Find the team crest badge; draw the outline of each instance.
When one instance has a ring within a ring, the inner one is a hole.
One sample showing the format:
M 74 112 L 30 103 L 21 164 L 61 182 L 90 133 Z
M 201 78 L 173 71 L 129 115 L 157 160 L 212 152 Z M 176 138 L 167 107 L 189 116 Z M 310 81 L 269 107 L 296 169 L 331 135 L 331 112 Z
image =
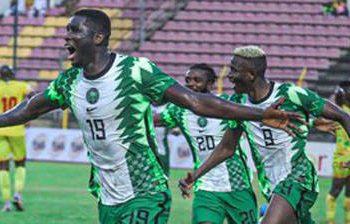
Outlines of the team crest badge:
M 206 127 L 208 122 L 206 118 L 204 117 L 199 117 L 197 121 L 197 124 L 200 125 L 198 126 L 202 128 Z
M 95 104 L 99 99 L 99 93 L 97 89 L 95 88 L 91 88 L 87 91 L 86 96 L 86 100 L 91 104 Z

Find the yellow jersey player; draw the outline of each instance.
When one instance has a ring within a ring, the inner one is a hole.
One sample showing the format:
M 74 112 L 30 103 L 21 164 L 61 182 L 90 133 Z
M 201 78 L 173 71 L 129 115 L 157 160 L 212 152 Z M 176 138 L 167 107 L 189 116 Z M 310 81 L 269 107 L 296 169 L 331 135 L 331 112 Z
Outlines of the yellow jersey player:
M 25 162 L 26 158 L 25 135 L 25 128 L 23 124 L 18 126 L 0 128 L 0 188 L 5 204 L 2 211 L 11 211 L 11 195 L 9 167 L 9 162 L 12 157 L 15 163 L 15 170 L 14 199 L 13 204 L 18 211 L 23 211 L 22 193 L 25 180 Z M 3 113 L 16 106 L 25 99 L 26 95 L 31 91 L 30 85 L 24 82 L 14 80 L 14 74 L 9 66 L 3 65 L 0 70 L 1 79 L 0 82 L 0 112 Z
M 350 224 L 350 170 L 349 166 L 350 160 L 350 141 L 349 137 L 346 132 L 343 128 L 339 128 L 336 132 L 336 149 L 334 153 L 333 162 L 333 177 L 332 186 L 329 193 L 326 198 L 327 210 L 327 220 L 328 224 L 335 224 L 336 199 L 344 187 L 345 189 L 344 212 L 345 216 L 345 223 Z M 350 113 L 350 81 L 346 81 L 341 83 L 340 83 L 339 87 L 336 92 L 336 102 L 342 109 L 348 113 Z

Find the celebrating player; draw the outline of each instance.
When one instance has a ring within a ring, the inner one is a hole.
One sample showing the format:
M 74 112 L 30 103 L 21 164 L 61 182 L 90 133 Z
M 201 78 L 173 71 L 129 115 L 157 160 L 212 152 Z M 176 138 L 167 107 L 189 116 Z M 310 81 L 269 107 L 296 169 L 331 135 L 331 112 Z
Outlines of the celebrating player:
M 246 154 L 239 148 L 234 155 L 227 160 L 216 167 L 198 180 L 193 205 L 192 215 L 194 224 L 205 223 L 212 223 L 218 224 L 223 223 L 225 216 L 229 223 L 243 223 L 249 220 L 253 223 L 257 223 L 257 206 L 255 196 L 250 183 L 249 170 L 245 164 Z M 159 114 L 155 115 L 154 119 L 156 126 L 164 125 L 170 128 L 179 127 L 184 136 L 191 150 L 194 163 L 194 168 L 197 169 L 200 165 L 213 151 L 222 138 L 228 125 L 228 121 L 199 116 L 188 110 L 170 103 L 167 108 Z M 213 88 L 216 79 L 216 75 L 213 69 L 205 64 L 196 64 L 191 66 L 186 75 L 186 86 L 194 91 L 209 94 Z M 228 99 L 227 95 L 221 97 Z
M 186 195 L 193 182 L 221 162 L 233 155 L 243 131 L 245 131 L 251 144 L 256 144 L 251 149 L 254 162 L 258 172 L 259 182 L 262 186 L 265 194 L 269 195 L 269 206 L 262 221 L 263 224 L 313 223 L 309 210 L 314 203 L 317 197 L 318 180 L 315 168 L 305 153 L 305 148 L 308 131 L 308 127 L 300 123 L 294 123 L 301 131 L 293 137 L 284 131 L 268 127 L 260 122 L 232 122 L 235 127 L 227 130 L 222 140 L 212 154 L 200 168 L 184 179 L 180 180 L 180 187 Z M 280 107 L 285 110 L 297 112 L 306 119 L 311 115 L 315 117 L 321 116 L 337 121 L 342 124 L 348 134 L 350 133 L 350 116 L 338 107 L 309 90 L 301 88 L 289 83 L 282 84 L 269 81 L 264 77 L 267 65 L 265 52 L 257 46 L 244 46 L 234 50 L 229 78 L 234 85 L 235 93 L 242 94 L 241 103 L 255 108 L 266 108 L 282 98 L 286 101 Z
M 167 179 L 156 157 L 156 148 L 150 104 L 152 101 L 158 104 L 168 101 L 189 109 L 203 116 L 231 119 L 260 120 L 267 124 L 291 131 L 289 119 L 299 118 L 296 113 L 280 111 L 272 107 L 267 109 L 253 108 L 228 102 L 216 97 L 205 94 L 196 93 L 182 86 L 169 76 L 160 71 L 155 64 L 144 58 L 138 58 L 117 54 L 108 50 L 108 45 L 111 28 L 110 20 L 106 14 L 98 10 L 84 9 L 76 12 L 69 20 L 67 27 L 66 42 L 65 46 L 69 53 L 68 58 L 72 63 L 72 67 L 59 75 L 44 92 L 38 93 L 29 100 L 22 103 L 12 110 L 0 115 L 0 127 L 22 124 L 52 110 L 60 108 L 69 108 L 75 116 L 83 133 L 84 143 L 89 155 L 92 166 L 90 184 L 90 190 L 99 200 L 98 210 L 100 222 L 104 224 L 127 222 L 166 223 L 169 215 L 171 199 L 167 184 Z
M 329 193 L 326 198 L 327 212 L 327 222 L 330 224 L 335 224 L 336 199 L 339 195 L 341 191 L 345 188 L 344 210 L 345 218 L 344 224 L 350 224 L 350 168 L 348 164 L 350 163 L 350 140 L 346 132 L 342 127 L 336 131 L 336 149 L 334 153 L 333 160 L 333 175 L 332 186 Z M 339 87 L 336 93 L 336 104 L 349 114 L 350 112 L 350 81 L 340 83 Z
M 5 128 L 0 128 L 0 188 L 5 204 L 2 211 L 11 211 L 11 189 L 9 169 L 9 162 L 11 155 L 15 162 L 15 173 L 14 177 L 15 185 L 13 203 L 18 211 L 23 211 L 23 205 L 22 194 L 24 186 L 26 170 L 25 167 L 26 154 L 25 137 L 25 129 L 23 125 Z M 1 78 L 0 85 L 0 109 L 2 113 L 6 112 L 16 106 L 25 99 L 28 94 L 32 92 L 31 86 L 27 83 L 14 80 L 14 73 L 9 66 L 4 65 L 0 69 Z

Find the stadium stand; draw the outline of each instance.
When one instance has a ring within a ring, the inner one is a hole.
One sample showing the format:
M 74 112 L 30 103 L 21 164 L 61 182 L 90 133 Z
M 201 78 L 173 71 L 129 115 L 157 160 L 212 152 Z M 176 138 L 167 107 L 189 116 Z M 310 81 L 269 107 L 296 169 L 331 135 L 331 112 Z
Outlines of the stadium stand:
M 64 41 L 65 26 L 67 22 L 67 17 L 62 15 L 65 11 L 61 8 L 57 8 L 48 11 L 48 15 L 44 18 L 19 17 L 18 42 L 18 49 L 17 53 L 18 59 L 18 70 L 17 74 L 19 78 L 26 79 L 31 79 L 35 78 L 44 79 L 52 79 L 59 73 L 57 72 L 65 68 L 67 63 L 64 60 L 65 56 Z M 112 7 L 108 8 L 109 4 L 113 3 L 115 6 L 115 2 L 106 2 L 108 4 L 104 5 L 99 3 L 99 8 L 104 10 L 112 19 L 113 27 L 110 44 L 112 48 L 117 48 L 121 40 L 130 38 L 134 22 L 130 19 L 121 19 L 122 10 Z M 0 22 L 2 28 L 0 32 L 0 64 L 12 64 L 13 50 L 12 48 L 13 44 L 13 25 L 14 17 L 4 17 Z M 82 0 L 78 7 L 86 7 L 94 1 L 86 1 L 86 6 Z
M 178 77 L 182 76 L 190 64 L 197 62 L 205 62 L 214 66 L 218 72 L 229 61 L 232 50 L 239 45 L 250 44 L 257 44 L 267 51 L 269 58 L 269 69 L 267 75 L 271 78 L 281 81 L 296 81 L 304 67 L 309 68 L 306 78 L 307 84 L 312 84 L 322 74 L 342 55 L 343 50 L 350 46 L 350 21 L 345 17 L 329 17 L 322 15 L 322 4 L 328 1 L 323 0 L 311 1 L 292 1 L 288 0 L 276 1 L 272 0 L 222 1 L 206 1 L 190 1 L 185 9 L 181 11 L 149 40 L 142 45 L 135 55 L 148 57 L 156 62 L 167 72 Z
M 168 7 L 172 3 L 177 5 L 179 1 L 164 1 L 156 0 L 146 1 L 144 18 L 146 23 L 157 23 L 158 17 L 163 19 L 162 23 L 155 28 L 155 32 L 147 33 L 146 41 L 139 45 L 139 31 L 140 24 L 139 1 L 95 0 L 81 0 L 76 7 L 101 8 L 112 18 L 113 30 L 111 40 L 111 48 L 138 56 L 144 56 L 156 61 L 164 71 L 182 80 L 182 76 L 190 64 L 201 62 L 210 63 L 218 72 L 229 62 L 232 50 L 238 46 L 248 44 L 258 44 L 269 54 L 269 69 L 267 75 L 271 78 L 281 81 L 296 81 L 304 68 L 308 69 L 305 79 L 306 83 L 310 87 L 316 88 L 315 83 L 319 84 L 318 80 L 341 80 L 346 78 L 344 66 L 348 61 L 344 53 L 350 45 L 350 20 L 346 17 L 330 17 L 322 14 L 322 4 L 329 0 L 274 0 L 214 1 L 208 0 L 194 1 L 180 1 L 187 3 L 181 8 L 177 8 L 169 17 L 163 17 L 160 9 Z M 64 59 L 63 39 L 67 17 L 63 16 L 64 8 L 49 9 L 46 18 L 35 18 L 19 17 L 19 76 L 25 78 L 33 78 L 37 77 L 45 79 L 53 78 L 65 65 Z M 0 20 L 1 29 L 0 34 L 0 63 L 12 63 L 12 30 L 13 17 L 7 17 Z M 337 79 L 328 78 L 329 74 L 341 73 Z M 326 90 L 320 89 L 326 95 L 331 91 L 328 84 Z M 154 16 L 155 20 L 148 20 Z

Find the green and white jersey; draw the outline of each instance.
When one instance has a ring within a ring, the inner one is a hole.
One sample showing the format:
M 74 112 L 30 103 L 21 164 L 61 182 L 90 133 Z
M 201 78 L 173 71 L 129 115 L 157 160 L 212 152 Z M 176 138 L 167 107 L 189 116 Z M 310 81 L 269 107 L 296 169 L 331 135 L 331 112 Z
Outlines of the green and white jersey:
M 160 114 L 163 125 L 164 123 L 168 128 L 179 127 L 185 138 L 191 150 L 194 162 L 194 168 L 196 169 L 210 156 L 214 149 L 220 142 L 228 126 L 228 122 L 222 120 L 198 116 L 189 110 L 177 106 L 173 104 L 169 104 L 165 110 Z M 249 177 L 249 172 L 245 164 L 246 155 L 239 154 L 241 150 L 237 150 L 235 155 L 212 169 L 198 180 L 195 186 L 195 190 L 201 189 L 202 190 L 218 192 L 226 192 L 250 188 Z
M 93 166 L 90 183 L 91 191 L 100 198 L 104 205 L 113 205 L 127 201 L 143 193 L 162 191 L 166 189 L 166 177 L 159 163 L 156 154 L 157 147 L 150 104 L 151 102 L 162 103 L 164 91 L 177 82 L 162 72 L 151 62 L 147 59 L 121 55 L 112 54 L 113 58 L 111 59 L 107 69 L 98 77 L 94 79 L 89 79 L 84 76 L 82 69 L 73 67 L 60 74 L 58 78 L 51 83 L 45 92 L 45 96 L 54 104 L 64 108 L 69 107 L 77 119 L 83 133 L 84 145 L 88 152 L 90 160 Z
M 286 179 L 301 183 L 304 188 L 317 191 L 317 173 L 312 163 L 307 157 L 305 153 L 305 147 L 309 130 L 307 126 L 299 123 L 294 123 L 303 131 L 294 138 L 282 130 L 269 127 L 264 125 L 260 122 L 252 121 L 247 122 L 242 122 L 251 148 L 253 160 L 258 171 L 259 182 L 264 194 L 268 197 L 279 182 Z M 322 113 L 325 101 L 315 93 L 309 90 L 301 88 L 289 83 L 282 84 L 278 83 L 273 83 L 273 87 L 270 91 L 267 97 L 258 102 L 251 101 L 246 95 L 242 95 L 245 102 L 241 101 L 244 105 L 265 109 L 277 101 L 281 98 L 285 98 L 285 102 L 279 108 L 287 111 L 293 111 L 298 113 L 308 120 L 310 115 L 319 117 Z

